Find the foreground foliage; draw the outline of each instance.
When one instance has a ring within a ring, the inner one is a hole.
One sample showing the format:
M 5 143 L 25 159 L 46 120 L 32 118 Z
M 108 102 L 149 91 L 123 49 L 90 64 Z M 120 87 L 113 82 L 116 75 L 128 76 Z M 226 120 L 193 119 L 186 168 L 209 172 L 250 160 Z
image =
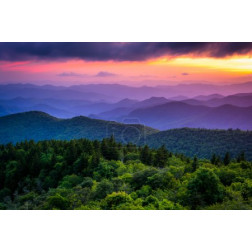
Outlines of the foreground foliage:
M 243 151 L 236 157 L 232 159 L 229 153 L 221 156 L 217 153 L 212 156 L 211 160 L 200 160 L 196 157 L 191 159 L 181 154 L 173 154 L 163 146 L 157 149 L 151 149 L 147 146 L 139 147 L 132 144 L 123 145 L 115 141 L 114 137 L 98 141 L 92 141 L 85 139 L 67 141 L 55 140 L 37 142 L 27 141 L 15 145 L 9 144 L 0 146 L 0 209 L 112 209 L 132 209 L 136 210 L 147 209 L 172 210 L 189 209 L 252 209 L 252 163 L 247 161 Z

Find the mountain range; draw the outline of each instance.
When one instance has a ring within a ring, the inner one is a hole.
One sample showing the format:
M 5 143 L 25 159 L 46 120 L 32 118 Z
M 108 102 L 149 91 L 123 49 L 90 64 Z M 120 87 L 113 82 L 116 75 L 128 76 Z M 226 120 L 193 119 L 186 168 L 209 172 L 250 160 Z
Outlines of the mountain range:
M 210 158 L 213 153 L 223 156 L 228 150 L 232 157 L 236 157 L 241 151 L 245 151 L 247 159 L 252 160 L 252 131 L 230 130 L 214 130 L 200 129 L 184 128 L 161 131 L 152 128 L 137 124 L 124 124 L 115 122 L 92 119 L 81 116 L 70 119 L 61 119 L 53 117 L 43 112 L 32 111 L 0 117 L 0 143 L 5 144 L 10 142 L 15 143 L 26 140 L 32 140 L 36 141 L 45 140 L 67 140 L 83 138 L 100 140 L 114 135 L 116 140 L 125 143 L 130 142 L 139 145 L 143 145 L 148 144 L 150 147 L 157 148 L 164 144 L 170 151 L 184 154 L 190 156 L 196 155 L 201 158 Z
M 214 90 L 219 89 L 220 92 L 224 87 L 204 84 L 200 88 L 202 95 L 191 96 L 197 92 L 189 92 L 188 89 L 194 90 L 195 86 L 199 88 L 200 84 L 192 84 L 172 86 L 142 87 L 132 87 L 114 84 L 115 85 L 98 84 L 66 87 L 45 85 L 46 86 L 38 86 L 30 84 L 10 84 L 8 85 L 0 85 L 0 116 L 31 111 L 42 111 L 58 118 L 70 118 L 78 116 L 85 116 L 90 118 L 125 123 L 141 124 L 161 130 L 176 128 L 187 127 L 213 129 L 219 129 L 238 128 L 244 130 L 252 130 L 252 92 L 242 93 L 237 93 L 230 95 L 226 95 L 217 93 L 205 94 L 204 88 Z M 252 83 L 239 84 L 240 90 L 250 90 Z M 228 85 L 234 92 L 239 87 L 236 85 Z M 182 91 L 175 93 L 171 91 L 176 89 Z M 153 96 L 158 93 L 161 96 Z M 148 97 L 141 100 L 141 97 Z
M 118 84 L 103 84 L 75 85 L 67 87 L 65 86 L 61 86 L 45 85 L 41 86 L 30 84 L 23 84 L 19 83 L 15 84 L 0 84 L 0 98 L 9 99 L 18 97 L 42 99 L 46 98 L 63 99 L 71 100 L 71 99 L 95 101 L 100 101 L 115 102 L 130 97 L 131 99 L 142 100 L 147 99 L 153 96 L 179 99 L 186 97 L 191 98 L 197 96 L 206 96 L 214 94 L 222 95 L 226 96 L 238 93 L 252 93 L 252 82 L 246 82 L 246 83 L 219 85 L 198 83 L 171 85 L 143 86 L 137 87 Z
M 118 108 L 108 111 L 103 112 L 97 115 L 90 115 L 90 117 L 106 120 L 114 120 L 120 122 L 124 122 L 126 117 L 127 119 L 133 118 L 137 119 L 139 123 L 162 130 L 175 128 L 188 127 L 198 128 L 217 129 L 239 128 L 245 130 L 252 130 L 252 94 L 239 94 L 218 98 L 208 99 L 205 96 L 204 100 L 191 99 L 187 99 L 180 101 L 175 101 L 167 99 L 163 97 L 155 97 L 136 103 L 131 106 Z
M 127 116 L 137 118 L 142 124 L 162 130 L 169 129 L 186 127 L 195 128 L 218 129 L 227 129 L 231 128 L 236 129 L 236 128 L 244 130 L 252 130 L 252 107 L 238 107 L 231 105 L 224 105 L 217 107 L 212 108 L 210 107 L 199 105 L 191 105 L 181 102 L 171 102 L 168 103 L 152 107 L 134 110 Z
M 118 84 L 100 84 L 78 85 L 69 87 L 69 89 L 77 90 L 80 92 L 88 92 L 99 93 L 110 97 L 114 97 L 115 99 L 120 100 L 126 98 L 141 100 L 147 99 L 153 96 L 159 97 L 172 98 L 179 98 L 184 96 L 190 98 L 201 95 L 205 96 L 215 94 L 223 95 L 225 96 L 234 94 L 239 93 L 252 93 L 252 82 L 247 82 L 245 83 L 232 84 L 220 85 L 209 84 L 203 83 L 196 83 L 172 85 L 167 84 L 163 85 L 151 86 L 143 86 L 137 87 Z

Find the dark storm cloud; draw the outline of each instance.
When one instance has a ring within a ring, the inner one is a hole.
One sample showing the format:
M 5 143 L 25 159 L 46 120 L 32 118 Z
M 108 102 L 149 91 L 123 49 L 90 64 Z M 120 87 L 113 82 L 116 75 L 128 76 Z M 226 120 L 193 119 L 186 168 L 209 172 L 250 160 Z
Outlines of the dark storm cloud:
M 93 43 L 89 42 L 79 43 L 71 42 L 73 43 L 63 43 L 53 42 L 51 43 L 0 43 L 0 60 L 14 61 L 21 60 L 30 60 L 34 59 L 43 60 L 67 59 L 72 58 L 94 61 L 105 61 L 109 60 L 122 61 L 140 61 L 165 55 L 175 56 L 185 55 L 189 55 L 201 57 L 204 56 L 217 57 L 224 57 L 236 54 L 246 54 L 252 50 L 252 43 L 242 43 L 238 42 L 228 43 L 185 42 L 179 43 L 171 42 L 173 43 L 117 43 Z

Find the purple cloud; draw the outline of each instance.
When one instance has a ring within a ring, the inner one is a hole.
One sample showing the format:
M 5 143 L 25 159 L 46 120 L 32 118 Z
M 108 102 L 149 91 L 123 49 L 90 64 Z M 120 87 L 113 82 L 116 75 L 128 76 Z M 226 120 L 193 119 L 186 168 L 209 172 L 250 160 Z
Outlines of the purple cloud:
M 58 76 L 65 77 L 77 77 L 86 76 L 83 74 L 81 74 L 73 72 L 63 72 L 59 74 L 58 75 Z
M 98 72 L 95 76 L 96 77 L 113 77 L 118 75 L 110 72 L 103 71 Z
M 165 55 L 176 56 L 187 55 L 217 57 L 222 57 L 231 56 L 235 54 L 244 54 L 251 53 L 252 49 L 252 42 L 153 42 L 155 43 L 147 42 L 136 43 L 138 42 L 124 43 L 98 42 L 28 42 L 0 42 L 0 60 L 5 60 L 10 61 L 40 59 L 45 60 L 66 59 L 81 59 L 89 61 L 106 61 L 110 60 L 121 61 L 141 61 Z

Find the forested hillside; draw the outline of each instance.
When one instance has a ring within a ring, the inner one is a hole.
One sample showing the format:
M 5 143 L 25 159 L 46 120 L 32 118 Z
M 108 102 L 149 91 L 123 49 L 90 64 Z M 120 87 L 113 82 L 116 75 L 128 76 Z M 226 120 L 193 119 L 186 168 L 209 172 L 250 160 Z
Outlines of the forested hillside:
M 188 156 L 192 157 L 196 155 L 201 158 L 205 158 L 210 159 L 214 153 L 218 154 L 222 156 L 228 151 L 231 155 L 233 157 L 237 156 L 240 151 L 244 151 L 246 154 L 248 160 L 252 161 L 252 131 L 248 131 L 234 130 L 231 129 L 227 130 L 212 130 L 202 129 L 182 128 L 180 129 L 173 129 L 156 133 L 148 136 L 145 143 L 149 145 L 150 147 L 157 148 L 164 144 L 167 148 L 175 153 L 182 153 Z
M 141 146 L 148 144 L 150 147 L 157 148 L 164 144 L 171 151 L 175 153 L 182 153 L 188 156 L 192 157 L 196 155 L 200 158 L 206 158 L 210 159 L 214 153 L 223 156 L 226 152 L 230 152 L 231 157 L 235 157 L 242 151 L 244 151 L 248 160 L 252 161 L 252 131 L 231 130 L 215 130 L 197 129 L 183 128 L 164 131 L 160 131 L 141 125 L 135 125 L 125 124 L 108 121 L 92 119 L 83 116 L 70 119 L 59 119 L 42 112 L 29 112 L 0 117 L 0 144 L 5 144 L 10 142 L 14 143 L 26 140 L 32 140 L 36 141 L 53 139 L 58 140 L 67 140 L 85 138 L 92 140 L 99 140 L 114 135 L 115 139 L 124 144 L 130 142 Z
M 162 210 L 185 209 L 252 209 L 252 163 L 247 161 L 243 151 L 232 160 L 227 152 L 223 158 L 213 154 L 211 160 L 201 160 L 196 157 L 191 159 L 181 154 L 175 154 L 169 151 L 163 146 L 157 149 L 151 149 L 147 146 L 141 147 L 130 144 L 125 145 L 115 142 L 114 137 L 100 141 L 92 141 L 84 139 L 67 141 L 44 141 L 36 143 L 32 141 L 19 143 L 15 145 L 9 144 L 0 146 L 0 209 L 158 209 Z
M 151 133 L 158 132 L 157 130 L 141 125 L 127 125 L 115 122 L 92 119 L 83 116 L 75 117 L 71 119 L 59 119 L 51 116 L 43 112 L 35 111 L 20 113 L 8 116 L 0 117 L 0 143 L 7 143 L 11 142 L 14 143 L 26 140 L 34 140 L 34 141 L 55 139 L 66 140 L 85 138 L 92 140 L 96 139 L 100 140 L 113 134 L 118 141 L 127 142 L 134 142 L 139 141 Z

